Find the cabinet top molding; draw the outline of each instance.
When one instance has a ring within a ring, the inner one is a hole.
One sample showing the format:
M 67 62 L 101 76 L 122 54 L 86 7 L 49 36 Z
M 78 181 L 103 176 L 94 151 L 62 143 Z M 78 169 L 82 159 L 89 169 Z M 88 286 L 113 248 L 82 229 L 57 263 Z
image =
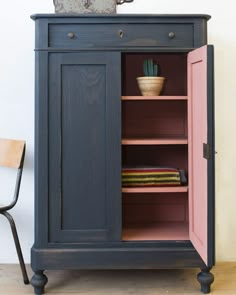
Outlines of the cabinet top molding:
M 105 19 L 103 18 L 112 19 L 118 19 L 127 18 L 131 19 L 138 18 L 145 18 L 164 19 L 171 19 L 176 18 L 187 19 L 192 18 L 190 19 L 197 18 L 203 18 L 207 20 L 208 20 L 212 17 L 211 16 L 207 14 L 74 14 L 62 13 L 58 14 L 52 13 L 54 14 L 35 14 L 30 17 L 34 20 L 42 18 L 78 18 L 94 18 Z

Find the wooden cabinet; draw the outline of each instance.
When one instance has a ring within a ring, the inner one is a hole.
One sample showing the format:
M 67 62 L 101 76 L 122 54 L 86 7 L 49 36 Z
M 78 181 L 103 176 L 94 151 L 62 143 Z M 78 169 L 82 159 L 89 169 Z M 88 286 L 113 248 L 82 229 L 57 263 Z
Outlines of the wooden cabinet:
M 201 268 L 198 278 L 203 293 L 208 293 L 213 279 L 210 269 L 214 264 L 214 129 L 213 76 L 213 47 L 206 44 L 208 15 L 116 15 L 112 16 L 84 15 L 33 15 L 36 25 L 36 79 L 35 120 L 35 242 L 32 248 L 32 267 L 35 273 L 31 281 L 36 294 L 43 294 L 47 279 L 43 272 L 49 269 L 100 269 Z M 122 187 L 122 166 L 168 166 L 181 168 L 186 172 L 188 183 L 179 186 Z M 166 80 L 161 96 L 141 96 L 135 78 L 142 75 L 142 63 L 147 58 L 156 59 Z

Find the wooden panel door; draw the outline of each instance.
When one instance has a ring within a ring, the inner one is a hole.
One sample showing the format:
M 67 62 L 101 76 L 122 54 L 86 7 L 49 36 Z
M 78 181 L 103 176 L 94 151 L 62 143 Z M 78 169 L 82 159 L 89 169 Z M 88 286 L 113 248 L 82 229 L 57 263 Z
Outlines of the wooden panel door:
M 120 178 L 121 162 L 120 97 L 120 53 L 101 53 L 50 53 L 49 58 L 49 77 L 50 81 L 49 100 L 49 168 L 50 185 L 49 192 L 49 242 L 55 243 L 96 242 L 119 240 L 121 236 L 121 183 Z
M 196 249 L 206 264 L 210 266 L 214 264 L 214 122 L 213 113 L 214 109 L 213 100 L 213 46 L 204 46 L 188 54 L 188 96 L 189 100 L 188 107 L 189 124 L 188 128 L 189 140 L 189 187 L 190 239 Z

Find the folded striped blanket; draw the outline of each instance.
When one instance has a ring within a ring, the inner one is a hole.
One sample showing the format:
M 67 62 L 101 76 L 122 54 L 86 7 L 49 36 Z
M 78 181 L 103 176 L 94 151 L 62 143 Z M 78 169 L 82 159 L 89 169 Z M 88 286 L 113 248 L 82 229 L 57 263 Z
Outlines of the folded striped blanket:
M 186 184 L 187 180 L 185 175 L 185 171 L 174 168 L 164 167 L 134 167 L 130 168 L 122 168 L 122 187 L 144 187 L 167 186 L 177 186 L 181 185 Z

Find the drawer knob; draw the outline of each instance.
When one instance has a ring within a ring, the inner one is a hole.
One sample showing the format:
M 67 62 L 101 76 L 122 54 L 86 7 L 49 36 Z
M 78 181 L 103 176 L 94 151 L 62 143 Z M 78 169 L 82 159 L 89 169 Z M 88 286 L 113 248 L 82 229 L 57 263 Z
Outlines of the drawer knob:
M 175 33 L 173 32 L 169 32 L 168 36 L 169 36 L 170 39 L 173 39 L 175 37 Z
M 124 34 L 123 30 L 120 29 L 118 32 L 119 37 L 122 38 L 123 38 Z
M 70 32 L 66 35 L 71 39 L 73 39 L 75 36 L 76 35 L 72 32 Z

